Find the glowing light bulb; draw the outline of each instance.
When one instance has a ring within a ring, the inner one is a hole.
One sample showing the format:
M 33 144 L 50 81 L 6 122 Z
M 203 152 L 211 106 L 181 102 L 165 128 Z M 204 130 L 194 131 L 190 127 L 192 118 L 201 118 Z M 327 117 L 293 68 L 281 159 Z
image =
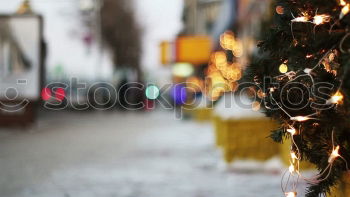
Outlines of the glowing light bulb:
M 306 54 L 306 58 L 310 58 L 314 56 L 312 54 L 308 54 L 307 56 Z
M 304 73 L 309 74 L 311 73 L 312 69 L 310 68 L 305 68 L 304 71 Z
M 292 163 L 293 162 L 294 164 L 297 159 L 298 161 L 298 158 L 295 153 L 296 152 L 291 152 Z
M 302 122 L 306 121 L 310 119 L 309 117 L 301 116 L 297 116 L 295 117 L 291 117 L 290 120 L 301 122 Z
M 296 129 L 292 127 L 289 129 L 287 129 L 287 133 L 288 131 L 291 135 L 295 135 L 296 133 Z
M 340 0 L 340 4 L 341 6 L 345 6 L 346 4 L 347 3 L 343 0 Z
M 295 192 L 287 192 L 286 194 L 285 192 L 285 197 L 296 197 L 297 195 L 297 193 Z
M 313 69 L 308 68 L 304 69 L 304 72 L 308 74 L 309 74 L 313 71 L 311 70 Z
M 289 171 L 292 175 L 295 171 L 295 168 L 293 164 L 292 163 L 289 167 Z
M 323 15 L 318 15 L 314 16 L 314 18 L 313 22 L 315 25 L 319 25 L 325 23 L 325 22 L 329 22 L 330 21 L 330 17 L 329 15 L 321 14 Z
M 329 61 L 333 61 L 335 59 L 336 55 L 335 53 L 330 53 L 328 57 Z
M 279 71 L 282 73 L 286 73 L 288 70 L 288 66 L 287 65 L 283 63 L 283 65 L 282 63 L 279 67 Z
M 308 20 L 309 18 L 305 16 L 302 16 L 295 18 L 290 21 L 294 22 L 308 22 Z
M 340 91 L 338 91 L 329 99 L 328 99 L 326 103 L 329 104 L 338 104 L 342 103 L 344 97 Z
M 340 147 L 338 146 L 334 149 L 333 150 L 328 160 L 328 163 L 333 163 L 336 158 L 340 156 L 339 153 L 339 151 Z
M 342 8 L 341 13 L 339 18 L 341 19 L 346 15 L 349 13 L 350 9 L 350 4 L 347 4 Z

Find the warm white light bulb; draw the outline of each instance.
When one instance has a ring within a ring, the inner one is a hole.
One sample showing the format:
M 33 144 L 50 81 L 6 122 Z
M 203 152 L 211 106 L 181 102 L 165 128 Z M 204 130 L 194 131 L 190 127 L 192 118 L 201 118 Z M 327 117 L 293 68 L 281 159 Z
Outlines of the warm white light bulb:
M 292 163 L 289 167 L 289 171 L 292 175 L 295 171 L 295 168 L 293 164 Z
M 297 195 L 297 193 L 295 192 L 287 192 L 286 194 L 285 192 L 285 197 L 296 197 Z
M 329 104 L 338 104 L 342 103 L 342 101 L 344 97 L 340 91 L 336 92 L 330 99 L 328 99 L 326 103 Z
M 308 68 L 304 69 L 304 72 L 308 74 L 309 74 L 313 71 L 311 70 L 313 69 Z
M 294 22 L 308 22 L 308 17 L 302 16 L 295 18 L 290 21 Z
M 339 151 L 340 147 L 338 146 L 334 149 L 333 150 L 330 156 L 328 161 L 329 163 L 333 163 L 336 158 L 340 156 L 339 153 Z
M 346 4 L 347 3 L 343 0 L 340 0 L 340 4 L 341 6 L 345 6 Z
M 341 13 L 339 18 L 341 19 L 346 15 L 349 13 L 350 9 L 350 4 L 347 4 L 342 8 Z
M 289 129 L 287 129 L 287 133 L 288 131 L 291 135 L 295 135 L 296 133 L 296 129 L 292 127 Z
M 310 119 L 309 117 L 301 116 L 297 116 L 295 117 L 291 117 L 290 120 L 301 122 L 306 121 Z
M 293 162 L 294 164 L 297 159 L 298 161 L 298 158 L 294 152 L 291 152 L 292 163 Z
M 330 20 L 330 16 L 328 15 L 324 15 L 325 14 L 321 15 L 318 15 L 314 16 L 314 18 L 313 22 L 315 25 L 319 25 L 325 23 L 325 22 L 329 22 Z

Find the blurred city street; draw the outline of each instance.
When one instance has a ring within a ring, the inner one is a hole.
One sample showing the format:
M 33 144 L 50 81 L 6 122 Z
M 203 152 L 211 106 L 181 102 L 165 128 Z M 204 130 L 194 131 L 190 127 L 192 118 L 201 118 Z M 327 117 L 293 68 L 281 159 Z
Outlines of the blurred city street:
M 145 114 L 130 112 L 126 113 L 114 112 L 101 113 L 97 112 L 86 113 L 70 112 L 41 112 L 40 120 L 35 128 L 27 130 L 2 129 L 0 133 L 0 196 L 9 197 L 88 197 L 92 196 L 109 197 L 129 197 L 152 196 L 175 197 L 252 197 L 264 190 L 263 196 L 281 196 L 280 183 L 281 174 L 273 171 L 258 171 L 253 173 L 248 171 L 226 171 L 221 161 L 220 156 L 213 143 L 211 123 L 200 124 L 192 121 L 176 120 L 174 113 L 160 111 Z M 58 117 L 52 113 L 61 113 Z
M 350 179 L 348 175 L 350 158 L 350 92 L 349 66 L 350 26 L 350 0 L 320 1 L 240 0 L 0 0 L 0 197 L 303 197 L 350 197 Z

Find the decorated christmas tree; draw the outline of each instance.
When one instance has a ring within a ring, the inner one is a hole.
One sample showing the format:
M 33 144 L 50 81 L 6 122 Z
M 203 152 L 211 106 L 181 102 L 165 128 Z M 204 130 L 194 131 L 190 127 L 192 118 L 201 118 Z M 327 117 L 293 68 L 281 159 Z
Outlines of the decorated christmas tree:
M 349 112 L 350 84 L 350 76 L 348 72 L 350 65 L 350 1 L 340 0 L 274 0 L 274 15 L 269 23 L 269 30 L 265 32 L 263 37 L 259 43 L 259 54 L 254 56 L 246 71 L 246 75 L 255 85 L 261 101 L 265 107 L 267 116 L 271 117 L 279 121 L 281 127 L 270 135 L 275 142 L 282 143 L 286 140 L 292 140 L 292 146 L 290 152 L 290 166 L 282 181 L 282 189 L 287 197 L 297 197 L 296 188 L 298 180 L 302 179 L 310 183 L 306 197 L 316 197 L 330 192 L 331 188 L 339 183 L 343 176 L 348 176 L 348 161 L 350 161 L 350 116 Z M 307 160 L 316 165 L 319 172 L 315 177 L 305 177 L 299 170 L 299 162 L 303 160 Z

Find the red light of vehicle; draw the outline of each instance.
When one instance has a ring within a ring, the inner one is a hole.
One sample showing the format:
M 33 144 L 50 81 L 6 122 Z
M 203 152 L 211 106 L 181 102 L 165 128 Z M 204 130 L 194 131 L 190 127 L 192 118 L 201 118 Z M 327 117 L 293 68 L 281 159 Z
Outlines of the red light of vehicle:
M 64 89 L 62 88 L 57 88 L 55 92 L 55 96 L 58 101 L 63 101 L 66 95 L 66 93 Z
M 52 94 L 51 90 L 48 88 L 43 88 L 41 92 L 41 96 L 44 101 L 47 101 L 51 98 Z

